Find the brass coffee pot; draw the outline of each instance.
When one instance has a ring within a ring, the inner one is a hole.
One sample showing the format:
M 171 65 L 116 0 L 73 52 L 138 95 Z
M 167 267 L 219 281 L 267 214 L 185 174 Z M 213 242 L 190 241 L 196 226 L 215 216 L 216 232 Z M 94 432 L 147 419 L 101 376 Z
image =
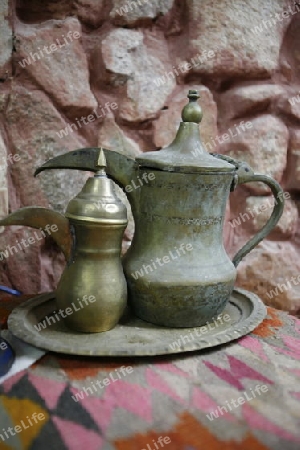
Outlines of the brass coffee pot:
M 134 159 L 114 151 L 104 150 L 107 161 L 107 174 L 124 189 L 130 202 L 135 222 L 135 233 L 131 246 L 123 259 L 123 265 L 129 292 L 129 303 L 135 314 L 140 318 L 155 324 L 171 327 L 190 327 L 201 326 L 223 311 L 233 289 L 236 277 L 236 267 L 243 257 L 251 250 L 274 228 L 281 216 L 283 209 L 283 192 L 278 183 L 268 176 L 254 173 L 247 164 L 238 162 L 226 156 L 207 153 L 201 142 L 199 131 L 199 124 L 202 118 L 202 111 L 197 102 L 199 96 L 197 91 L 190 90 L 188 96 L 189 102 L 182 111 L 182 121 L 176 136 L 170 146 L 159 151 L 147 152 Z M 222 234 L 226 203 L 230 192 L 239 184 L 253 181 L 267 183 L 276 199 L 274 210 L 266 225 L 230 260 L 223 247 Z M 98 148 L 85 148 L 59 156 L 47 162 L 37 170 L 36 174 L 46 169 L 67 168 L 96 171 L 95 156 L 98 152 Z M 95 232 L 95 244 L 98 238 Z
M 106 163 L 103 150 L 97 149 L 94 164 L 95 176 L 88 179 L 80 193 L 69 202 L 65 216 L 49 209 L 37 207 L 30 207 L 22 208 L 0 221 L 2 225 L 24 225 L 43 230 L 53 230 L 52 237 L 61 248 L 68 263 L 61 277 L 56 290 L 56 300 L 58 311 L 52 315 L 58 319 L 63 318 L 67 326 L 77 331 L 86 332 L 95 332 L 106 331 L 114 327 L 119 320 L 125 308 L 127 301 L 127 287 L 120 258 L 122 239 L 127 223 L 127 211 L 125 206 L 115 194 L 112 181 L 107 178 L 105 171 Z

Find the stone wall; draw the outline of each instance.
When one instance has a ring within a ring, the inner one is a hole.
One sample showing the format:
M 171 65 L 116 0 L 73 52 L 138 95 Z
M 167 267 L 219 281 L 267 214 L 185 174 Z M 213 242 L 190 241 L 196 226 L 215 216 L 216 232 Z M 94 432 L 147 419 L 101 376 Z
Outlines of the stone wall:
M 107 148 L 122 150 L 132 155 L 166 146 L 174 138 L 188 89 L 199 89 L 204 115 L 200 130 L 202 138 L 208 150 L 227 154 L 246 161 L 257 171 L 270 175 L 282 184 L 288 198 L 282 219 L 269 237 L 246 257 L 239 267 L 238 285 L 256 292 L 266 303 L 296 313 L 300 311 L 300 233 L 299 229 L 300 181 L 300 55 L 297 45 L 300 39 L 300 6 L 289 0 L 219 0 L 136 0 L 19 0 L 15 3 L 0 0 L 0 162 L 0 217 L 23 206 L 38 205 L 64 212 L 68 202 L 81 188 L 87 175 L 79 172 L 51 171 L 33 179 L 34 169 L 49 158 L 80 147 L 102 145 Z M 46 291 L 55 288 L 64 264 L 62 255 L 50 238 L 6 258 L 1 263 L 1 283 L 29 293 Z M 272 201 L 269 190 L 262 185 L 249 184 L 238 188 L 231 196 L 227 211 L 224 238 L 227 250 L 232 255 L 260 228 L 270 215 Z M 31 235 L 31 230 L 23 227 L 10 227 L 0 233 L 0 252 Z M 128 246 L 133 232 L 132 220 L 125 236 Z M 252 124 L 246 129 L 245 122 Z

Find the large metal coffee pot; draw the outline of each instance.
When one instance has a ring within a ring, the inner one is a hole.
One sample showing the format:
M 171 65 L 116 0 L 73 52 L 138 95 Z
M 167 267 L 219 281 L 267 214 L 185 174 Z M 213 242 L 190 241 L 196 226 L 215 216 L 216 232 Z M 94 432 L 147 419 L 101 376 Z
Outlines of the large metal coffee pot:
M 225 306 L 233 289 L 236 277 L 236 267 L 243 257 L 252 249 L 273 229 L 280 218 L 283 210 L 282 190 L 278 183 L 268 176 L 257 174 L 245 163 L 240 163 L 226 156 L 207 153 L 201 142 L 199 131 L 199 124 L 202 118 L 202 111 L 197 101 L 199 97 L 197 91 L 189 91 L 189 103 L 183 108 L 182 121 L 176 136 L 170 146 L 159 151 L 148 152 L 134 159 L 114 151 L 104 150 L 107 161 L 107 174 L 124 189 L 130 202 L 135 222 L 135 233 L 131 246 L 123 259 L 123 265 L 129 292 L 129 303 L 137 317 L 156 324 L 171 327 L 191 327 L 200 326 L 220 314 Z M 268 185 L 276 199 L 274 210 L 266 225 L 230 260 L 223 247 L 222 233 L 226 203 L 230 192 L 240 183 L 262 182 Z M 36 173 L 47 169 L 68 168 L 96 171 L 95 165 L 98 148 L 86 148 L 59 156 L 45 163 Z

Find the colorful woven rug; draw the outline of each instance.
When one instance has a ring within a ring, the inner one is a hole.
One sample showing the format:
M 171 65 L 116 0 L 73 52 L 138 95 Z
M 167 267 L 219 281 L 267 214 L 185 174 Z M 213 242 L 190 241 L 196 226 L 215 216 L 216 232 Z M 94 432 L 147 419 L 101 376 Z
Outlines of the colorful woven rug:
M 268 307 L 268 316 L 260 326 L 249 335 L 234 342 L 209 350 L 165 357 L 124 359 L 72 357 L 53 353 L 48 353 L 32 367 L 12 377 L 0 385 L 0 450 L 16 449 L 49 450 L 155 450 L 163 448 L 169 450 L 263 450 L 267 449 L 286 450 L 300 450 L 300 320 Z M 25 298 L 20 300 L 0 299 L 0 314 L 3 322 L 9 311 Z

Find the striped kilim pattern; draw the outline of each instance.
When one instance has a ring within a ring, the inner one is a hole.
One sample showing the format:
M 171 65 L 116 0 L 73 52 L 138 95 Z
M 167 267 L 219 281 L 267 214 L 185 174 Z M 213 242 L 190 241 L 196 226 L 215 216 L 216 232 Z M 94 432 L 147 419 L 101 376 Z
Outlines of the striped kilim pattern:
M 49 353 L 29 369 L 10 378 L 0 386 L 0 450 L 16 449 L 95 450 L 154 450 L 161 448 L 172 450 L 263 450 L 267 449 L 300 450 L 300 320 L 268 307 L 268 316 L 254 332 L 234 342 L 213 349 L 173 356 L 144 358 L 96 358 L 74 357 Z M 157 442 L 160 437 L 169 437 L 170 442 L 163 447 Z M 23 431 L 10 435 L 8 429 L 19 425 Z M 37 414 L 43 414 L 43 420 L 32 421 Z M 2 311 L 10 309 L 0 303 Z

